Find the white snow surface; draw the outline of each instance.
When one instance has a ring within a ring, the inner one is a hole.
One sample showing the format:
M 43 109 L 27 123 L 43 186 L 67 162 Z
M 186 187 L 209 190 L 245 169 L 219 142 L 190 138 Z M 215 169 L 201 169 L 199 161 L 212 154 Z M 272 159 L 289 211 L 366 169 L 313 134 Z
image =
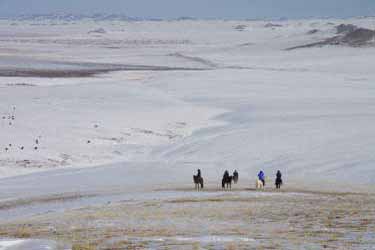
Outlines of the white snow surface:
M 24 242 L 24 240 L 0 240 L 0 250 L 4 250 L 12 246 L 18 245 Z
M 0 237 L 0 250 L 21 250 L 25 249 L 30 250 L 50 250 L 57 249 L 56 243 L 52 241 L 42 240 L 30 240 L 10 239 L 1 239 Z
M 375 73 L 374 68 L 375 48 L 354 48 L 333 46 L 285 51 L 290 47 L 321 40 L 335 35 L 334 25 L 350 23 L 363 27 L 375 29 L 375 18 L 341 20 L 299 20 L 278 22 L 282 27 L 267 28 L 264 21 L 241 21 L 99 22 L 85 21 L 66 23 L 47 21 L 0 21 L 0 70 L 77 70 L 88 67 L 96 68 L 105 65 L 111 68 L 114 64 L 177 67 L 181 70 L 162 71 L 140 70 L 117 71 L 81 78 L 0 77 L 0 119 L 0 148 L 0 178 L 33 173 L 32 178 L 35 182 L 46 178 L 39 175 L 40 171 L 65 171 L 75 173 L 70 169 L 97 166 L 102 172 L 112 167 L 108 181 L 118 173 L 116 169 L 139 167 L 137 185 L 141 186 L 153 183 L 162 183 L 166 173 L 179 182 L 190 183 L 192 173 L 199 167 L 208 181 L 216 182 L 225 169 L 239 171 L 242 178 L 253 179 L 261 168 L 272 179 L 276 170 L 281 169 L 287 181 L 315 185 L 343 183 L 355 184 L 359 181 L 374 188 L 375 180 Z M 107 33 L 93 34 L 88 31 L 103 29 Z M 306 33 L 313 28 L 320 31 L 312 35 Z M 235 30 L 236 25 L 245 25 L 243 31 Z

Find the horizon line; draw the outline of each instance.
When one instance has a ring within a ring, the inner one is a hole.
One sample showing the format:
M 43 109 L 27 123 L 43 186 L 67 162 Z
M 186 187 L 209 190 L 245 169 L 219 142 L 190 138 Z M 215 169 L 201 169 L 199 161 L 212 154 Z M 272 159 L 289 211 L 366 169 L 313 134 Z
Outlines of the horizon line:
M 114 15 L 126 17 L 135 21 L 169 21 L 174 20 L 185 21 L 183 20 L 190 21 L 199 20 L 203 21 L 207 20 L 208 21 L 222 20 L 223 21 L 276 21 L 299 20 L 307 20 L 322 19 L 326 20 L 331 19 L 355 19 L 374 18 L 375 14 L 373 15 L 351 15 L 339 17 L 335 16 L 315 16 L 293 17 L 279 16 L 281 17 L 271 17 L 237 18 L 213 17 L 205 17 L 183 16 L 165 18 L 161 17 L 149 17 L 135 16 L 129 15 L 123 12 L 122 13 L 110 12 L 97 12 L 93 13 L 73 12 L 67 12 L 62 11 L 58 12 L 23 13 L 19 14 L 0 14 L 0 19 L 15 19 L 23 17 L 29 17 L 33 16 L 37 17 L 57 15 L 61 16 L 66 15 L 79 16 L 79 15 L 83 16 L 82 19 L 93 19 L 97 16 L 107 16 Z

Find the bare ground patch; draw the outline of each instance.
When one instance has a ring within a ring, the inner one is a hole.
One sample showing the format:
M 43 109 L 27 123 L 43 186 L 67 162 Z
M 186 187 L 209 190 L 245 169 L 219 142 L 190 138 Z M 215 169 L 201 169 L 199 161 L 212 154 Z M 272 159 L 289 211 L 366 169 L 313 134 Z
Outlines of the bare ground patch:
M 0 69 L 0 77 L 28 77 L 51 78 L 82 78 L 95 76 L 101 74 L 109 73 L 119 71 L 185 71 L 206 70 L 201 68 L 193 68 L 175 67 L 153 66 L 130 66 L 132 65 L 127 66 L 118 66 L 101 68 L 87 69 L 54 69 L 21 69 Z
M 15 208 L 22 206 L 29 206 L 35 204 L 39 204 L 55 202 L 63 202 L 85 198 L 88 198 L 98 196 L 94 194 L 76 194 L 72 193 L 74 194 L 56 195 L 52 195 L 48 196 L 24 199 L 19 199 L 8 201 L 0 202 L 0 210 L 5 210 Z

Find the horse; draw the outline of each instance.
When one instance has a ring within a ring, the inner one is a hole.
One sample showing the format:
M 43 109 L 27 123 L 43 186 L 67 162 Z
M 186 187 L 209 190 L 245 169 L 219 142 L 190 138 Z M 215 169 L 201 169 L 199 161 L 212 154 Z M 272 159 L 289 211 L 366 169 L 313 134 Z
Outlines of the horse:
M 261 180 L 257 179 L 256 181 L 255 188 L 258 189 L 263 189 L 264 187 L 263 182 Z
M 282 179 L 277 177 L 275 181 L 275 183 L 276 189 L 280 189 L 282 184 L 283 184 L 283 183 Z
M 193 180 L 195 185 L 195 189 L 198 190 L 203 189 L 204 187 L 204 181 L 202 177 L 197 175 L 193 175 Z
M 222 181 L 222 188 L 225 189 L 231 189 L 231 185 L 233 180 L 233 176 L 226 175 L 224 174 Z
M 233 174 L 233 180 L 234 184 L 237 184 L 239 177 L 239 175 L 237 171 L 235 170 Z

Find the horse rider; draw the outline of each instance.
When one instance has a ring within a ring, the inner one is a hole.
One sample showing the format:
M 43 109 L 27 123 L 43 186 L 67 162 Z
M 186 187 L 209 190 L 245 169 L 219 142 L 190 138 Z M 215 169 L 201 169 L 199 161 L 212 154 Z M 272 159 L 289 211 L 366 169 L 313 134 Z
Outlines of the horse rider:
M 200 178 L 201 176 L 201 170 L 199 168 L 197 171 L 197 177 Z
M 275 180 L 276 188 L 277 188 L 279 189 L 282 183 L 282 175 L 280 170 L 278 170 L 276 176 L 276 182 Z
M 262 181 L 264 187 L 265 185 L 265 175 L 263 171 L 262 170 L 258 173 L 258 177 L 260 181 Z
M 223 179 L 224 178 L 225 179 L 229 178 L 229 173 L 227 169 L 224 173 Z
M 233 179 L 236 184 L 238 181 L 239 175 L 236 169 L 233 173 Z

